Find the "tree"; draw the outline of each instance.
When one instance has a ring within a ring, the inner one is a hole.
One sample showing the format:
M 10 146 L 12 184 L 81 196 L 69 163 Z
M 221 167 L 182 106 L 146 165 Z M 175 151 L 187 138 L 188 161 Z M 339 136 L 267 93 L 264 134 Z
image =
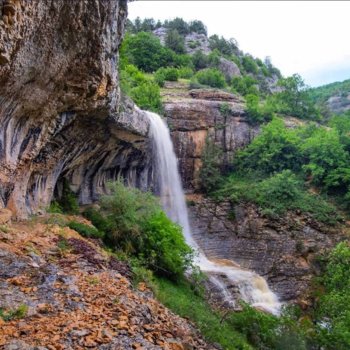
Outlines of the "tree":
M 202 163 L 202 167 L 201 167 L 199 176 L 200 178 L 202 188 L 207 194 L 218 188 L 220 183 L 222 179 L 221 177 L 220 162 L 222 154 L 222 150 L 212 141 L 207 137 L 205 142 L 205 146 L 201 157 Z
M 188 34 L 189 32 L 189 25 L 181 18 L 178 17 L 173 20 L 164 22 L 164 26 L 167 28 L 177 30 L 179 34 L 184 35 Z
M 166 47 L 167 47 L 172 50 L 179 54 L 181 54 L 185 53 L 185 50 L 184 39 L 179 33 L 176 29 L 168 29 L 166 34 L 165 43 Z
M 242 59 L 242 64 L 247 73 L 257 74 L 258 72 L 258 67 L 256 63 L 252 57 L 248 55 L 244 55 Z
M 208 67 L 209 62 L 208 61 L 208 56 L 204 55 L 202 51 L 198 50 L 193 54 L 192 59 L 192 61 L 194 66 L 196 70 L 204 69 L 204 68 Z
M 163 66 L 166 66 L 171 64 L 174 58 L 174 53 L 170 50 L 162 46 L 158 38 L 150 33 L 140 32 L 134 35 L 127 35 L 124 40 L 121 51 L 121 57 L 125 56 L 129 62 L 145 72 L 152 72 Z
M 278 85 L 283 89 L 277 95 L 281 103 L 281 108 L 279 112 L 288 115 L 297 117 L 303 119 L 307 119 L 318 120 L 320 116 L 319 112 L 314 105 L 309 93 L 309 89 L 308 89 L 300 75 L 296 74 L 292 76 L 287 78 L 283 78 L 279 80 Z
M 228 40 L 221 36 L 222 37 L 220 37 L 216 34 L 209 37 L 209 41 L 210 49 L 213 50 L 218 49 L 221 54 L 224 55 L 229 56 L 233 54 L 238 51 L 238 45 L 236 40 L 232 38 Z
M 195 32 L 199 34 L 202 34 L 207 35 L 207 29 L 205 25 L 204 25 L 202 21 L 198 20 L 194 20 L 189 23 L 189 31 L 191 32 Z

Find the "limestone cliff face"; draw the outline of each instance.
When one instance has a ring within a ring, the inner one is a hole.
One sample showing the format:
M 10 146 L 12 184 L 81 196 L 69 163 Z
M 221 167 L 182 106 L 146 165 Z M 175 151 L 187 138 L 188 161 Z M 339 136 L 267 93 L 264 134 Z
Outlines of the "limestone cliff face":
M 122 39 L 127 12 L 127 1 L 89 0 L 72 1 L 60 0 L 27 1 L 23 0 L 0 0 L 0 193 L 0 207 L 8 206 L 19 218 L 35 212 L 48 205 L 57 186 L 64 178 L 68 179 L 72 189 L 79 194 L 80 202 L 87 203 L 103 192 L 106 181 L 121 174 L 134 183 L 141 184 L 146 161 L 143 150 L 148 124 L 144 114 L 129 101 L 122 101 L 118 85 L 118 49 Z
M 189 90 L 180 83 L 167 83 L 166 87 L 163 91 L 163 95 L 165 114 L 171 132 L 176 154 L 178 158 L 180 171 L 184 187 L 188 191 L 195 191 L 199 190 L 199 172 L 202 163 L 201 159 L 207 136 L 211 140 L 223 150 L 223 157 L 222 161 L 223 167 L 229 166 L 237 150 L 249 144 L 259 131 L 259 127 L 250 125 L 247 121 L 244 109 L 244 105 L 240 98 L 232 94 L 217 90 Z
M 318 270 L 316 257 L 323 252 L 330 249 L 345 236 L 344 227 L 332 227 L 321 224 L 307 216 L 290 212 L 283 217 L 276 219 L 272 219 L 263 215 L 258 208 L 253 205 L 246 205 L 242 204 L 234 206 L 227 201 L 219 203 L 197 195 L 191 199 L 194 205 L 190 207 L 190 216 L 194 237 L 209 258 L 214 259 L 227 259 L 235 261 L 243 267 L 255 271 L 266 278 L 270 286 L 278 295 L 282 301 L 297 301 L 304 305 L 308 303 L 308 291 L 313 277 Z

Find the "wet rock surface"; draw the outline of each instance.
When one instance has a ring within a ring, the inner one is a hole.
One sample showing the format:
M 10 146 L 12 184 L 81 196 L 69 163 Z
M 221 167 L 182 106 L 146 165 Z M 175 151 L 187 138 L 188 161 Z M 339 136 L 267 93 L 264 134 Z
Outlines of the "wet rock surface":
M 141 283 L 138 288 L 134 289 L 129 278 L 131 271 L 126 262 L 119 261 L 102 250 L 97 242 L 85 239 L 69 228 L 46 223 L 44 219 L 29 223 L 17 223 L 8 227 L 7 232 L 0 231 L 0 307 L 7 313 L 26 305 L 26 312 L 19 317 L 15 316 L 5 321 L 0 317 L 0 348 L 7 350 L 96 349 L 113 350 L 143 349 L 147 350 L 166 349 L 170 350 L 187 349 L 215 349 L 204 341 L 193 326 L 187 321 L 175 315 L 151 297 L 152 293 Z
M 263 216 L 258 208 L 253 205 L 240 205 L 232 206 L 228 201 L 218 202 L 197 195 L 193 196 L 187 196 L 193 205 L 189 207 L 190 217 L 194 237 L 207 256 L 211 259 L 225 259 L 232 260 L 242 267 L 256 272 L 267 280 L 271 289 L 276 293 L 282 301 L 307 301 L 309 297 L 308 292 L 313 276 L 318 273 L 317 256 L 331 248 L 345 236 L 346 227 L 332 227 L 319 223 L 307 216 L 289 213 L 278 219 L 273 219 Z

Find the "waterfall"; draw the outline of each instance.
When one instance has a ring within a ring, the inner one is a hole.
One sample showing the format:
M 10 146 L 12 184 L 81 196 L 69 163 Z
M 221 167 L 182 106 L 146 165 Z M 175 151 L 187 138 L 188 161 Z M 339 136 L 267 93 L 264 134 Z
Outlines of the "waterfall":
M 265 279 L 253 272 L 248 270 L 242 269 L 237 265 L 223 260 L 212 261 L 208 259 L 192 237 L 186 204 L 178 169 L 176 157 L 171 139 L 169 130 L 166 124 L 159 115 L 151 112 L 146 112 L 150 122 L 150 136 L 152 144 L 153 154 L 153 163 L 156 191 L 160 196 L 162 207 L 169 217 L 171 219 L 182 227 L 184 236 L 186 241 L 197 253 L 197 258 L 196 262 L 200 269 L 209 275 L 209 279 L 216 285 L 221 292 L 224 300 L 233 304 L 234 301 L 225 285 L 219 277 L 224 276 L 231 282 L 238 286 L 241 295 L 244 300 L 253 306 L 261 308 L 271 313 L 278 314 L 280 309 L 280 304 L 277 297 L 269 288 Z

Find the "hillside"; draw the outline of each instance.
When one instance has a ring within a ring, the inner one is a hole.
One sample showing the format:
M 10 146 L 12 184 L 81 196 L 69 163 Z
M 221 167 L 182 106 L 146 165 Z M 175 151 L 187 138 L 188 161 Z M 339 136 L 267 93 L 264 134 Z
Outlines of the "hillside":
M 311 90 L 311 95 L 314 102 L 318 105 L 324 110 L 326 114 L 341 114 L 347 112 L 350 108 L 350 80 L 346 80 L 342 82 L 337 82 L 315 88 Z

